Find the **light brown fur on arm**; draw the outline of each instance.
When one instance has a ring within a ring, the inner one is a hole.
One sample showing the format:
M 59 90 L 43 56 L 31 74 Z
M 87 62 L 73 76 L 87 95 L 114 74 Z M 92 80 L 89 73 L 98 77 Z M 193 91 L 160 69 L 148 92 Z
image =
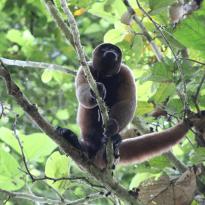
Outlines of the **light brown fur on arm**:
M 82 68 L 80 68 L 77 74 L 77 76 L 75 80 L 76 91 L 76 95 L 79 102 L 82 106 L 88 109 L 91 109 L 97 106 L 97 104 L 95 100 L 92 96 L 90 91 L 90 87 L 87 81 L 83 71 Z

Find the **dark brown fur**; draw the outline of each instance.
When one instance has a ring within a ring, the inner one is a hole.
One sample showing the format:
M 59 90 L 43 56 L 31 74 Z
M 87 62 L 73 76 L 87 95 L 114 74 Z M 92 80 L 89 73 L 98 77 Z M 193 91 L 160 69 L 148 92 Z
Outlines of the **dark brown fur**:
M 98 76 L 98 70 L 90 64 L 90 68 L 94 77 L 97 82 L 103 83 L 106 89 L 106 96 L 104 100 L 109 110 L 109 117 L 117 121 L 118 127 L 118 133 L 132 120 L 134 113 L 136 105 L 136 95 L 135 84 L 133 76 L 129 68 L 121 63 L 119 72 L 110 77 Z M 99 110 L 95 101 L 94 102 L 91 96 L 90 89 L 82 69 L 81 67 L 76 78 L 76 87 L 77 97 L 79 101 L 79 104 L 77 117 L 77 121 L 81 129 L 81 134 L 83 138 L 85 144 L 95 151 L 101 146 L 101 142 L 103 137 L 103 128 L 102 121 L 100 117 Z

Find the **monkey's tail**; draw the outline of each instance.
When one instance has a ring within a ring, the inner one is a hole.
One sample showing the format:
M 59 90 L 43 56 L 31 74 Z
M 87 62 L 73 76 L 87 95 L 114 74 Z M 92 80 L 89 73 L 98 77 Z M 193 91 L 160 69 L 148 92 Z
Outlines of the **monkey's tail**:
M 181 122 L 175 126 L 166 130 L 161 132 L 155 133 L 146 134 L 141 136 L 123 140 L 120 146 L 120 164 L 124 164 L 137 163 L 144 161 L 152 157 L 159 155 L 168 151 L 171 147 L 179 142 L 185 135 L 188 131 L 190 127 L 187 123 L 188 122 Z

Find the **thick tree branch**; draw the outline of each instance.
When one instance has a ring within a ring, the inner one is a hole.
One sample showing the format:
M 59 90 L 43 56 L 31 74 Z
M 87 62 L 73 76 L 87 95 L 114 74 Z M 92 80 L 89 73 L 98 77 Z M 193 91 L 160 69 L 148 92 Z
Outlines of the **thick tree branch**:
M 62 32 L 65 36 L 68 41 L 68 43 L 69 41 L 74 48 L 75 48 L 73 38 L 71 32 L 69 28 L 64 21 L 60 13 L 55 6 L 53 2 L 53 0 L 44 0 L 45 3 L 48 10 L 50 14 L 53 18 L 57 25 L 61 30 Z
M 68 67 L 55 64 L 51 64 L 42 62 L 26 61 L 18 60 L 13 60 L 4 58 L 0 58 L 0 61 L 2 61 L 4 65 L 13 66 L 24 68 L 32 68 L 43 69 L 47 69 L 52 70 L 59 71 L 70 74 L 75 75 L 76 75 L 77 72 L 68 68 Z
M 83 155 L 84 154 L 77 150 L 72 146 L 71 146 L 67 140 L 62 137 L 58 135 L 54 128 L 42 117 L 38 111 L 37 107 L 28 101 L 26 97 L 23 94 L 17 85 L 13 82 L 9 73 L 1 63 L 0 66 L 0 77 L 4 79 L 9 93 L 30 117 L 39 127 L 42 131 L 46 133 L 49 137 L 59 145 L 65 153 L 69 155 L 76 163 L 82 167 L 87 171 L 94 177 L 104 186 L 110 191 L 114 194 L 116 195 L 123 200 L 128 202 L 132 205 L 139 205 L 139 202 L 134 197 L 129 194 L 127 190 L 117 183 L 112 177 L 110 173 L 110 172 L 105 171 L 103 172 L 92 164 L 87 157 Z

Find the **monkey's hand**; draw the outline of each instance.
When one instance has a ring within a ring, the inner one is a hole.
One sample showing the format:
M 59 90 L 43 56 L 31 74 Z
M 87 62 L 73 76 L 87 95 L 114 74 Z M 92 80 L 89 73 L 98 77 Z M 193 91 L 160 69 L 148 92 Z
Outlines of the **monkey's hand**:
M 117 120 L 116 120 L 112 118 L 110 118 L 107 124 L 106 131 L 105 129 L 104 135 L 107 137 L 112 137 L 113 135 L 117 134 L 119 130 L 119 126 Z
M 203 130 L 205 126 L 205 110 L 203 110 L 199 113 L 195 113 L 191 112 L 189 113 L 187 118 L 183 120 L 188 124 L 188 126 L 191 128 L 192 127 L 197 131 Z
M 116 159 L 119 158 L 119 147 L 122 140 L 121 141 L 121 136 L 118 134 L 119 130 L 119 126 L 117 121 L 115 119 L 111 118 L 110 118 L 108 122 L 108 124 L 105 132 L 104 133 L 103 143 L 107 143 L 108 138 L 111 137 L 111 139 L 113 143 L 114 155 Z
M 106 95 L 106 89 L 103 83 L 97 82 L 96 82 L 99 93 L 103 100 L 105 99 Z M 94 100 L 96 99 L 95 93 L 90 89 L 91 95 Z
M 76 148 L 81 150 L 81 146 L 79 141 L 75 133 L 74 133 L 70 130 L 65 128 L 57 127 L 56 130 L 57 134 L 60 135 L 66 139 L 70 144 Z
M 188 119 L 190 123 L 190 126 L 193 126 L 196 131 L 203 132 L 205 131 L 205 110 L 201 111 L 202 112 L 195 114 L 197 113 L 191 113 L 189 117 L 188 115 Z
M 120 155 L 119 150 L 120 145 L 122 141 L 122 139 L 120 135 L 118 134 L 116 134 L 112 136 L 111 139 L 113 143 L 113 145 L 114 155 L 115 159 L 119 159 Z

